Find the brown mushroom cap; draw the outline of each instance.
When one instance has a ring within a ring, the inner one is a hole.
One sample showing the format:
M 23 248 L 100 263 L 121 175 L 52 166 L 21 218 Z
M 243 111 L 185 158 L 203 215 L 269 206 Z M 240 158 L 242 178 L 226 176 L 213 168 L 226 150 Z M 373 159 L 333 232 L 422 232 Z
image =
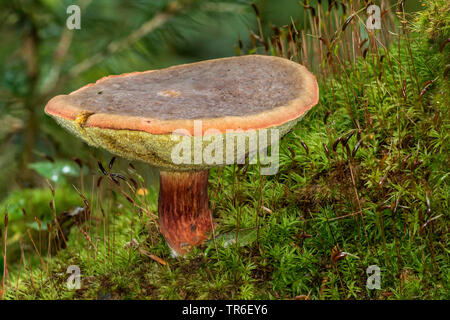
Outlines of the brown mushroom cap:
M 195 143 L 199 140 L 204 149 L 209 143 L 202 140 L 203 136 L 226 136 L 228 130 L 251 132 L 263 129 L 278 130 L 280 137 L 287 133 L 304 114 L 318 102 L 318 87 L 314 75 L 301 65 L 282 58 L 256 55 L 211 60 L 178 66 L 160 70 L 138 72 L 102 78 L 94 84 L 89 84 L 67 95 L 59 95 L 50 100 L 45 108 L 45 112 L 55 118 L 61 125 L 93 146 L 104 148 L 111 152 L 129 159 L 143 161 L 165 170 L 183 171 L 207 169 L 218 165 L 196 164 L 174 164 L 171 152 L 178 142 L 174 140 L 174 132 L 180 129 Z M 201 129 L 193 128 L 201 119 Z M 252 152 L 251 146 L 246 146 L 246 153 Z M 206 132 L 213 128 L 215 133 Z
M 95 83 L 87 85 L 67 95 L 56 96 L 48 102 L 45 111 L 50 115 L 68 120 L 81 122 L 84 127 L 93 127 L 120 130 L 120 129 L 142 131 L 153 134 L 171 134 L 174 130 L 182 128 L 194 135 L 194 120 L 202 120 L 202 134 L 213 127 L 223 133 L 228 129 L 254 130 L 277 126 L 301 116 L 318 102 L 318 87 L 315 77 L 303 66 L 283 58 L 255 55 L 246 56 L 218 59 L 171 67 L 166 69 L 132 73 L 102 78 Z

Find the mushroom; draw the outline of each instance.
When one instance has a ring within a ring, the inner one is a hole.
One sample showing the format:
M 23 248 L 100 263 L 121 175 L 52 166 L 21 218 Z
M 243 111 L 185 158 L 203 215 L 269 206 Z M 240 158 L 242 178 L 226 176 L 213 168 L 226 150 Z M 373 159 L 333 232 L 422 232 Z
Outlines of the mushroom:
M 269 146 L 278 147 L 278 138 L 288 132 L 306 112 L 318 103 L 318 87 L 315 77 L 304 66 L 282 58 L 256 55 L 209 60 L 162 69 L 109 76 L 87 85 L 67 95 L 60 95 L 51 99 L 45 107 L 45 112 L 56 120 L 59 124 L 91 145 L 104 148 L 113 153 L 132 160 L 140 160 L 160 169 L 160 186 L 158 207 L 160 230 L 171 248 L 177 253 L 183 255 L 192 247 L 200 244 L 209 237 L 214 226 L 209 204 L 207 185 L 210 168 L 244 161 Z M 251 143 L 251 134 L 255 134 L 258 144 Z M 261 143 L 275 136 L 266 146 Z M 244 141 L 244 147 L 240 148 L 238 140 Z

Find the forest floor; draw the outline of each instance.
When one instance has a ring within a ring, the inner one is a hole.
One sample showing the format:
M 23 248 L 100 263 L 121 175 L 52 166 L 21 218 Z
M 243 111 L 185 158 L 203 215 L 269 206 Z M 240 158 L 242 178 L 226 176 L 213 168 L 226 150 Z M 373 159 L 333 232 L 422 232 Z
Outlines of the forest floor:
M 215 238 L 196 248 L 185 257 L 175 257 L 157 230 L 157 185 L 138 174 L 142 168 L 119 159 L 102 174 L 95 165 L 78 167 L 76 163 L 66 164 L 77 173 L 76 189 L 68 182 L 47 188 L 16 191 L 0 204 L 1 213 L 8 207 L 7 257 L 18 256 L 15 263 L 6 264 L 9 272 L 3 293 L 6 299 L 449 299 L 449 293 L 449 137 L 449 45 L 444 45 L 450 34 L 448 4 L 444 15 L 438 18 L 432 6 L 413 19 L 413 26 L 386 47 L 370 50 L 345 67 L 345 71 L 328 78 L 319 77 L 320 101 L 280 142 L 280 170 L 273 176 L 260 176 L 257 165 L 225 167 L 211 170 L 209 189 L 210 202 L 216 224 Z M 71 289 L 67 286 L 69 265 L 80 269 L 80 288 Z M 55 238 L 56 228 L 51 222 L 53 216 L 58 216 L 66 239 Z M 31 212 L 46 212 L 38 218 L 29 217 L 25 225 L 22 216 Z M 112 173 L 118 173 L 126 179 L 116 183 Z M 64 211 L 78 217 L 63 220 Z M 45 173 L 46 168 L 37 166 L 36 170 Z

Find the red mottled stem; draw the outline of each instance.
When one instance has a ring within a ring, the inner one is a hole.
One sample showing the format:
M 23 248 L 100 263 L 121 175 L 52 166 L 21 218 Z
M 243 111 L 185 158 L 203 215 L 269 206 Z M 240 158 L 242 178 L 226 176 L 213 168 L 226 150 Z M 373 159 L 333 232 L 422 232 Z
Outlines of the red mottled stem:
M 158 207 L 160 230 L 171 248 L 179 254 L 183 255 L 193 246 L 198 245 L 208 238 L 209 234 L 212 230 L 213 222 L 211 212 L 209 208 L 209 201 L 207 188 L 209 171 L 178 172 L 160 171 L 160 180 L 159 203 Z

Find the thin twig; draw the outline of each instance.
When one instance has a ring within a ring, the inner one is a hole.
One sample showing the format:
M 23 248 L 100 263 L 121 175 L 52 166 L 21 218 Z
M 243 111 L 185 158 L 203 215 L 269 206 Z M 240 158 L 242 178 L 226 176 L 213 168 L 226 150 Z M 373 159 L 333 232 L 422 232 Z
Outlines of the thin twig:
M 177 1 L 169 3 L 166 11 L 157 13 L 154 17 L 145 23 L 125 38 L 112 42 L 106 47 L 104 51 L 97 53 L 72 67 L 66 75 L 70 78 L 76 77 L 102 61 L 107 57 L 129 47 L 142 38 L 164 24 L 183 8 Z

